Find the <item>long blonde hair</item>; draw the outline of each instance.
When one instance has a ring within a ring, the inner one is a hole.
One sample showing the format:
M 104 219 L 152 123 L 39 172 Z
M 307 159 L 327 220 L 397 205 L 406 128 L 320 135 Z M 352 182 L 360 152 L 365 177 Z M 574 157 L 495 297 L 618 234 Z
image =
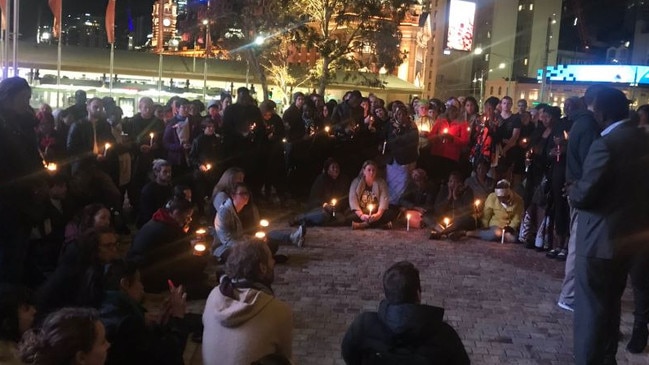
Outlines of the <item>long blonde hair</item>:
M 225 192 L 229 195 L 234 192 L 234 188 L 237 181 L 236 180 L 237 175 L 240 174 L 245 175 L 243 169 L 236 167 L 231 167 L 225 171 L 215 186 L 212 193 L 212 199 L 220 192 Z

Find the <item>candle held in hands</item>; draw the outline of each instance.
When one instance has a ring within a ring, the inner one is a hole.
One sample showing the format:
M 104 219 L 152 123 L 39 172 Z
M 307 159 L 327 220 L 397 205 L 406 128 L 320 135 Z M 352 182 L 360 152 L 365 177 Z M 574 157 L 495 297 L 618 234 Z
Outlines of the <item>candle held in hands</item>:
M 407 231 L 411 230 L 410 229 L 410 223 L 411 215 L 409 212 L 406 216 L 407 222 Z
M 335 217 L 336 213 L 335 207 L 337 203 L 337 199 L 333 198 L 335 199 L 332 199 L 330 204 L 332 207 L 332 216 Z
M 111 146 L 111 144 L 110 143 L 106 143 L 104 146 L 104 150 L 103 155 L 105 158 L 107 155 L 107 153 L 109 149 Z
M 152 132 L 149 134 L 150 138 L 150 142 L 149 146 L 152 147 L 153 145 L 154 138 L 155 134 Z
M 269 225 L 269 221 L 265 219 L 261 219 L 259 225 L 262 227 L 268 227 Z
M 445 227 L 443 228 L 447 229 L 450 225 L 451 221 L 450 218 L 446 217 L 444 219 L 443 217 L 443 222 Z
M 372 214 L 373 209 L 374 211 L 374 205 L 372 204 L 368 204 L 367 207 L 369 212 L 368 215 L 371 216 Z

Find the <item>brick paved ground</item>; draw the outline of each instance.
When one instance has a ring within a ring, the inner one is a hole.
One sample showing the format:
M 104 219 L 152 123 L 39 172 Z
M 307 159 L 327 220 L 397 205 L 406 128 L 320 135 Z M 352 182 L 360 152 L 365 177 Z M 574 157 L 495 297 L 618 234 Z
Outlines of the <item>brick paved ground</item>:
M 274 286 L 277 296 L 292 305 L 295 314 L 294 359 L 296 364 L 343 364 L 340 355 L 340 342 L 348 325 L 358 313 L 364 310 L 375 310 L 381 297 L 381 274 L 390 265 L 399 260 L 410 260 L 421 270 L 423 302 L 446 308 L 445 319 L 458 331 L 474 364 L 572 364 L 572 314 L 557 308 L 556 301 L 563 274 L 563 263 L 548 259 L 541 254 L 518 245 L 465 241 L 456 243 L 428 240 L 424 231 L 384 230 L 352 231 L 347 228 L 310 228 L 305 248 L 283 247 L 279 251 L 290 255 L 290 263 L 276 266 L 276 282 Z M 649 364 L 649 354 L 631 355 L 624 348 L 630 336 L 633 304 L 628 289 L 623 302 L 622 332 L 624 336 L 617 356 L 619 364 Z M 187 350 L 187 360 L 193 364 L 201 364 L 200 347 L 191 343 Z M 193 311 L 202 311 L 202 302 L 193 303 Z

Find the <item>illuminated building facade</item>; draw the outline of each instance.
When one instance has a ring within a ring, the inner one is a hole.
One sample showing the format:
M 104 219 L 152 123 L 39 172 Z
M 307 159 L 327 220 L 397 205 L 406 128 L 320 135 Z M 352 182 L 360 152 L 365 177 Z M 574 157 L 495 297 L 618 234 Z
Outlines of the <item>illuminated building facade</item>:
M 177 11 L 177 3 L 173 0 L 158 0 L 153 4 L 152 19 L 152 34 L 153 36 L 151 46 L 155 48 L 161 48 L 167 45 L 170 39 L 176 35 Z M 163 9 L 159 9 L 161 5 Z

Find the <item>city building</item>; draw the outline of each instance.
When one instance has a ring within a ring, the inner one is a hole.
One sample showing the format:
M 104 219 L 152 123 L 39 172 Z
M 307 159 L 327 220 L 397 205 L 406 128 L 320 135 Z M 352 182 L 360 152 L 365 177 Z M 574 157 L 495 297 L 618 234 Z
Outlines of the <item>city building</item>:
M 107 41 L 104 17 L 93 16 L 89 14 L 84 14 L 80 15 L 69 15 L 65 17 L 62 23 L 62 43 L 66 45 L 88 47 L 98 47 L 103 48 L 107 46 Z
M 177 5 L 175 0 L 158 0 L 153 4 L 152 15 L 152 37 L 150 45 L 159 51 L 163 49 L 165 46 L 170 45 L 170 41 L 175 40 L 171 44 L 179 41 L 175 39 L 177 32 Z

